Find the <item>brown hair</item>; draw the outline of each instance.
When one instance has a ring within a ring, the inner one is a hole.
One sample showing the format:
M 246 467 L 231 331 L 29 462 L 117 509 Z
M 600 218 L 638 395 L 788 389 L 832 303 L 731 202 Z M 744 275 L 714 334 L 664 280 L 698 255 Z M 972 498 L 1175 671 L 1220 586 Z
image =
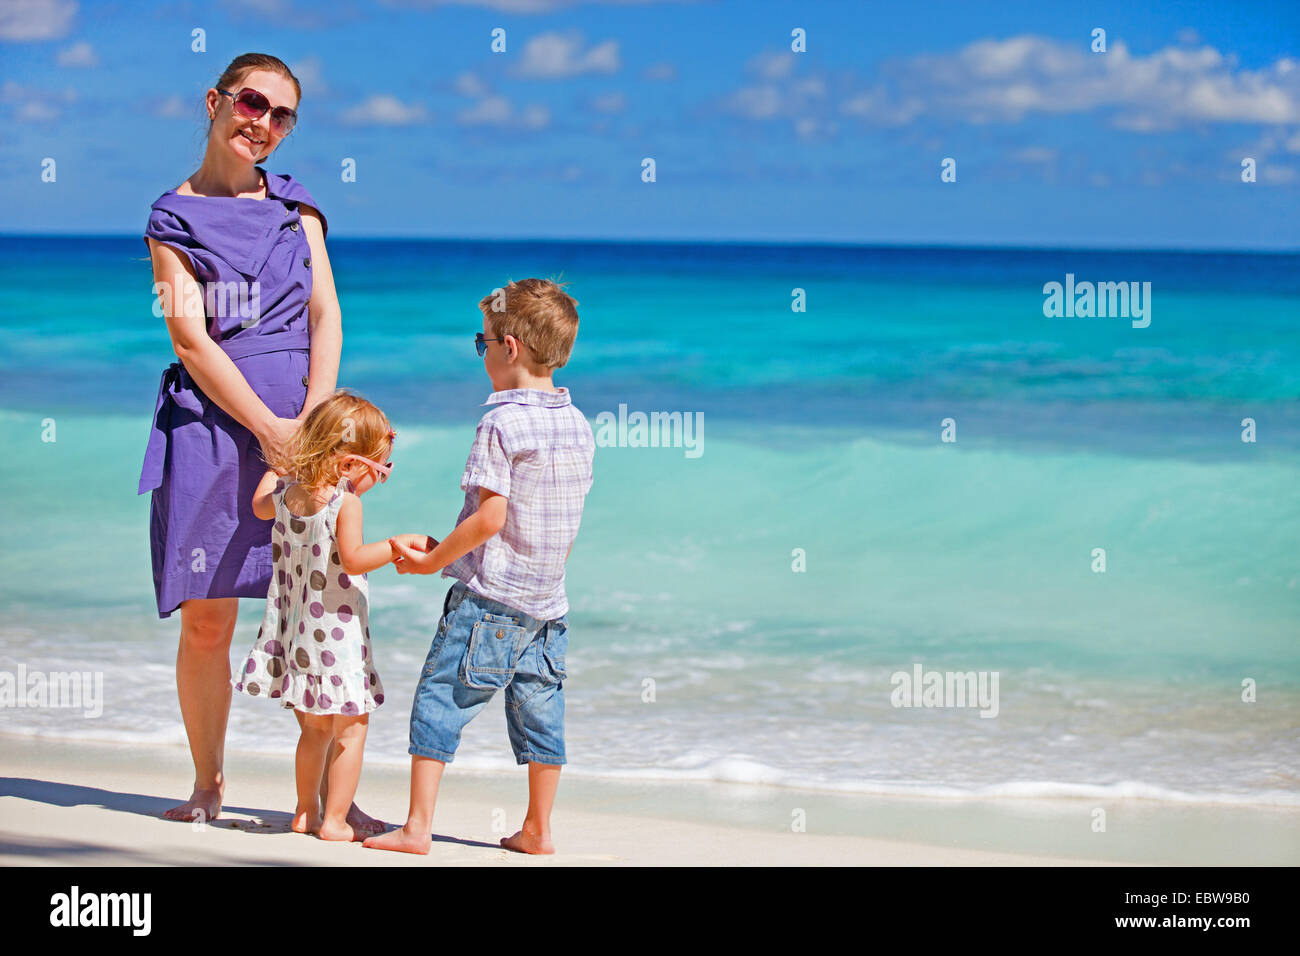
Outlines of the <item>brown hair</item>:
M 343 455 L 355 454 L 381 463 L 390 448 L 395 435 L 385 414 L 369 401 L 346 389 L 339 389 L 312 410 L 294 435 L 268 464 L 286 473 L 306 489 L 316 490 L 336 484 L 340 480 Z
M 569 359 L 578 329 L 579 319 L 576 307 L 579 303 L 562 290 L 566 283 L 534 278 L 516 281 L 512 280 L 504 287 L 496 289 L 478 303 L 493 337 L 514 336 L 526 349 L 536 366 L 548 370 L 564 366 Z
M 263 70 L 280 74 L 292 83 L 299 102 L 302 96 L 301 85 L 285 63 L 273 55 L 257 53 L 245 53 L 232 60 L 218 79 L 214 87 L 219 90 L 227 90 L 233 93 L 238 93 L 238 86 L 249 73 L 258 70 Z M 208 132 L 210 132 L 214 121 L 209 119 Z M 271 154 L 269 153 L 258 161 L 263 161 Z

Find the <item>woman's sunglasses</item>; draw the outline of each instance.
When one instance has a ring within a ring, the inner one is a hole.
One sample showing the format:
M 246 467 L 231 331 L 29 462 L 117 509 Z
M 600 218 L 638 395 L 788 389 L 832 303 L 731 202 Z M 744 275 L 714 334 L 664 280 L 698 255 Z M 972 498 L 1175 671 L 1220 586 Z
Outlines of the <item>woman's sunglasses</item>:
M 226 90 L 218 90 L 219 93 L 232 97 L 234 111 L 249 119 L 258 120 L 270 109 L 272 126 L 277 134 L 283 136 L 291 132 L 296 124 L 297 116 L 296 111 L 287 107 L 279 106 L 272 109 L 269 101 L 266 96 L 251 88 L 243 88 L 237 93 L 232 93 Z
M 375 469 L 378 475 L 379 484 L 385 483 L 393 468 L 393 463 L 391 460 L 386 464 L 381 464 L 364 457 L 354 454 L 344 455 L 344 460 L 351 459 L 355 459 Z

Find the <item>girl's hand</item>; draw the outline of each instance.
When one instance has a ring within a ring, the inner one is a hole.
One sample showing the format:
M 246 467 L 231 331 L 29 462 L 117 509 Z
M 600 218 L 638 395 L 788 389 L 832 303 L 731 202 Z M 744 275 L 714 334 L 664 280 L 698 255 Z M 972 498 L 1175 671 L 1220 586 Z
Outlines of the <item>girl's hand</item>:
M 257 436 L 263 452 L 264 460 L 269 462 L 281 452 L 286 444 L 296 433 L 301 423 L 296 419 L 274 418 L 268 428 L 266 432 Z
M 438 540 L 426 534 L 403 534 L 393 536 L 388 540 L 399 542 L 413 550 L 427 553 L 437 546 Z
M 432 562 L 430 553 L 410 547 L 400 539 L 413 537 L 409 535 L 405 535 L 388 539 L 393 555 L 394 564 L 399 574 L 430 574 L 440 570 Z M 427 536 L 423 536 L 429 541 L 434 540 Z

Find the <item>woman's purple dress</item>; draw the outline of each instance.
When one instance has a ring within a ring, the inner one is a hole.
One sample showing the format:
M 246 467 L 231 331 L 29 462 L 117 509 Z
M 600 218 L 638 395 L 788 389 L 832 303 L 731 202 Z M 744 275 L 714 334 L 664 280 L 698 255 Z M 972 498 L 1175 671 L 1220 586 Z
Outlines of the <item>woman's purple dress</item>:
M 276 416 L 297 417 L 305 402 L 309 361 L 308 303 L 312 289 L 311 250 L 300 220 L 299 203 L 321 210 L 306 189 L 289 176 L 265 173 L 267 199 L 184 196 L 171 189 L 154 202 L 145 235 L 175 248 L 189 259 L 203 288 L 209 334 L 231 358 L 253 390 Z M 163 372 L 138 492 L 152 491 L 150 530 L 153 571 L 159 616 L 166 619 L 187 598 L 266 597 L 272 572 L 271 521 L 255 517 L 250 500 L 266 468 L 257 438 L 206 396 L 179 361 Z

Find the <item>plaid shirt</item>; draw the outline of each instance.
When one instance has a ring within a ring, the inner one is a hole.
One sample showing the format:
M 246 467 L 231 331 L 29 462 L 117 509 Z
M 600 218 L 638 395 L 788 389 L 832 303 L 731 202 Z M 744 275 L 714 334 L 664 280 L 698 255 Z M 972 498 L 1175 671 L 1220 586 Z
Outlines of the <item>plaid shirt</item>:
M 500 533 L 446 567 L 441 576 L 459 579 L 479 594 L 518 609 L 542 621 L 559 619 L 569 611 L 564 586 L 566 557 L 579 528 L 585 497 L 593 482 L 594 437 L 588 421 L 572 403 L 566 387 L 554 391 L 520 388 L 491 393 L 484 405 L 495 405 L 480 420 L 460 486 L 467 493 L 457 526 L 478 509 L 480 487 L 507 497 L 506 523 Z

